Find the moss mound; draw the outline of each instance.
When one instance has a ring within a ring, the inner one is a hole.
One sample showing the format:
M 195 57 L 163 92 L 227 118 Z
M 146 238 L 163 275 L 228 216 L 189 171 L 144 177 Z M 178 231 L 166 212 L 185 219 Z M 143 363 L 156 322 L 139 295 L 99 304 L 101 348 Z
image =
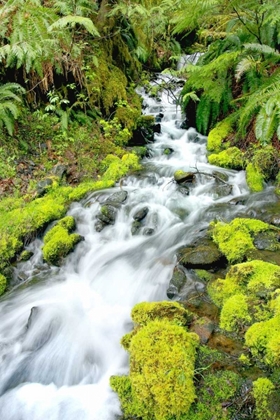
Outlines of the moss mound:
M 67 216 L 59 221 L 52 229 L 48 231 L 44 238 L 44 245 L 42 249 L 44 258 L 48 263 L 56 265 L 60 262 L 61 259 L 71 252 L 76 244 L 81 241 L 82 237 L 77 234 L 70 234 L 69 232 L 75 228 L 75 221 L 73 217 Z
M 7 285 L 7 281 L 5 276 L 1 274 L 0 275 L 0 296 L 5 292 Z
M 264 178 L 260 171 L 251 163 L 249 163 L 246 168 L 246 177 L 247 183 L 252 193 L 253 192 L 259 192 L 263 190 L 264 184 Z
M 212 154 L 208 156 L 208 160 L 210 164 L 218 166 L 225 168 L 234 169 L 242 169 L 242 168 L 244 164 L 244 160 L 243 153 L 236 147 L 231 147 L 217 154 Z
M 207 150 L 211 152 L 217 153 L 221 151 L 223 142 L 232 131 L 231 122 L 227 120 L 224 120 L 216 125 L 216 127 L 210 131 L 207 140 Z
M 250 255 L 250 251 L 256 250 L 254 243 L 254 236 L 261 232 L 272 230 L 276 231 L 277 228 L 259 220 L 251 219 L 237 218 L 229 223 L 217 222 L 211 224 L 211 232 L 213 240 L 218 246 L 220 250 L 226 257 L 230 263 L 235 263 L 242 262 L 246 257 Z
M 164 301 L 159 303 L 157 302 L 142 302 L 135 305 L 131 313 L 131 317 L 135 324 L 138 324 L 142 326 L 146 325 L 149 322 L 156 320 L 167 320 L 171 322 L 177 323 L 179 325 L 185 325 L 192 319 L 192 315 L 177 302 Z
M 144 306 L 135 308 L 134 315 L 145 325 L 136 327 L 130 341 L 126 343 L 126 347 L 130 354 L 130 372 L 129 377 L 112 377 L 110 382 L 113 389 L 118 393 L 125 416 L 138 416 L 145 420 L 165 420 L 169 418 L 179 418 L 188 412 L 192 403 L 195 399 L 195 389 L 193 381 L 195 356 L 195 350 L 198 344 L 198 338 L 196 334 L 187 332 L 184 328 L 165 318 L 167 304 L 155 303 L 147 309 L 148 315 L 143 318 Z M 163 319 L 157 319 L 162 310 L 164 314 Z M 149 317 L 156 319 L 149 321 Z

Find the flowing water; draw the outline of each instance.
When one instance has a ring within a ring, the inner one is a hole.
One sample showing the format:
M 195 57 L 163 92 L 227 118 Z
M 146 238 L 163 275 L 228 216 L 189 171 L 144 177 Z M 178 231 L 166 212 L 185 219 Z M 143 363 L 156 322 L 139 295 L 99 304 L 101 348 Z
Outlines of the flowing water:
M 166 291 L 176 263 L 176 249 L 196 239 L 214 218 L 228 219 L 244 214 L 256 205 L 260 206 L 267 200 L 269 187 L 264 195 L 259 195 L 245 206 L 243 201 L 234 197 L 248 197 L 248 191 L 244 173 L 213 167 L 206 162 L 206 138 L 197 134 L 194 129 L 180 130 L 181 113 L 167 93 L 163 93 L 161 102 L 150 98 L 143 93 L 146 105 L 145 114 L 164 114 L 161 124 L 162 132 L 156 135 L 156 142 L 150 145 L 150 157 L 144 160 L 145 170 L 138 176 L 129 176 L 121 185 L 109 190 L 96 192 L 81 203 L 74 203 L 68 213 L 76 218 L 78 232 L 86 238 L 66 260 L 62 268 L 49 267 L 43 263 L 40 249 L 42 242 L 38 239 L 28 246 L 35 253 L 30 261 L 18 265 L 15 275 L 25 279 L 25 283 L 5 296 L 0 303 L 0 420 L 113 420 L 121 413 L 117 396 L 109 388 L 109 377 L 114 374 L 126 374 L 128 370 L 128 356 L 120 345 L 120 338 L 131 329 L 130 310 L 138 302 L 167 300 Z M 215 178 L 198 174 L 195 183 L 191 185 L 189 195 L 184 195 L 171 179 L 176 169 L 225 174 L 232 189 L 230 194 L 220 198 L 215 191 Z M 121 188 L 128 192 L 128 198 L 119 208 L 115 224 L 105 227 L 99 234 L 94 227 L 101 203 Z M 149 210 L 139 234 L 131 235 L 131 228 L 135 213 L 147 206 Z M 168 147 L 174 151 L 168 156 L 162 152 Z

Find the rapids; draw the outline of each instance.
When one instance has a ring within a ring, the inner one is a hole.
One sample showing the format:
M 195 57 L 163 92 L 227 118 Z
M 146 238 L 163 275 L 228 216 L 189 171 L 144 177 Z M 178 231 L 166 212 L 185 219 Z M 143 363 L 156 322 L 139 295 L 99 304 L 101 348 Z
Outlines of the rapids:
M 72 204 L 68 214 L 73 215 L 77 223 L 77 231 L 85 238 L 66 259 L 63 267 L 49 267 L 43 263 L 41 251 L 42 242 L 39 238 L 28 246 L 35 253 L 30 261 L 18 264 L 14 276 L 24 278 L 24 282 L 5 295 L 0 302 L 0 420 L 114 420 L 121 412 L 117 396 L 109 388 L 109 377 L 114 374 L 126 374 L 128 370 L 128 356 L 120 344 L 120 338 L 131 329 L 130 310 L 138 302 L 167 300 L 166 292 L 176 261 L 176 250 L 181 246 L 193 242 L 214 218 L 229 220 L 236 216 L 244 214 L 257 204 L 254 200 L 249 201 L 249 205 L 233 204 L 234 197 L 247 197 L 249 193 L 244 173 L 213 167 L 206 162 L 206 138 L 198 134 L 194 129 L 184 130 L 180 128 L 182 117 L 180 110 L 165 91 L 162 95 L 160 103 L 141 92 L 144 97 L 146 114 L 164 114 L 161 123 L 161 133 L 155 135 L 156 141 L 149 146 L 150 157 L 143 160 L 144 170 L 140 175 L 127 177 L 120 186 L 108 190 L 95 192 L 81 202 Z M 220 198 L 213 192 L 214 178 L 203 175 L 197 176 L 197 182 L 191 186 L 189 195 L 184 196 L 172 180 L 173 174 L 178 169 L 211 173 L 215 171 L 226 174 L 232 187 L 232 194 Z M 94 226 L 101 202 L 121 188 L 128 192 L 128 198 L 118 211 L 116 223 L 108 226 L 98 234 Z M 154 230 L 153 234 L 147 236 L 143 230 L 137 235 L 131 235 L 132 216 L 144 207 L 149 207 L 149 212 L 145 220 L 145 226 Z M 168 156 L 162 153 L 167 147 L 174 151 Z M 259 195 L 257 202 L 260 206 L 265 196 Z

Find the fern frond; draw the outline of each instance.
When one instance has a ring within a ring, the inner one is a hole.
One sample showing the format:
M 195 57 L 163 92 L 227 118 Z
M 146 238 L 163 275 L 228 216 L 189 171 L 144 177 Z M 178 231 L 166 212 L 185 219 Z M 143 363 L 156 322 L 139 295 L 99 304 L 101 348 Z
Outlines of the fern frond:
M 50 33 L 55 29 L 62 29 L 68 27 L 66 26 L 75 27 L 77 24 L 84 27 L 90 34 L 94 36 L 99 37 L 100 35 L 97 29 L 93 23 L 91 19 L 79 16 L 75 16 L 69 15 L 63 17 L 59 19 L 51 25 L 49 26 L 48 31 Z

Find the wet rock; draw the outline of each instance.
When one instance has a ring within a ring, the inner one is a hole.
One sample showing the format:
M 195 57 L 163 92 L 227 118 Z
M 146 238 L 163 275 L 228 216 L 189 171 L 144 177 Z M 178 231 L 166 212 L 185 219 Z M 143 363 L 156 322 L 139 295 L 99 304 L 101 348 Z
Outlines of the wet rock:
M 172 277 L 169 283 L 169 286 L 167 290 L 167 296 L 170 300 L 171 299 L 177 296 L 179 292 L 185 283 L 186 279 L 186 277 L 185 273 L 182 268 L 178 267 L 175 267 L 173 273 Z
M 60 179 L 62 179 L 64 175 L 65 175 L 67 171 L 67 167 L 64 165 L 58 164 L 53 167 L 51 171 L 51 174 L 59 178 Z
M 109 204 L 105 204 L 101 206 L 100 212 L 97 216 L 97 218 L 106 224 L 114 224 L 116 219 L 117 213 L 117 211 L 115 207 Z
M 181 123 L 179 127 L 182 129 L 188 129 L 189 127 L 189 125 L 187 119 L 185 120 Z
M 133 219 L 137 221 L 142 221 L 147 215 L 149 211 L 149 208 L 147 207 L 145 207 L 141 209 L 134 214 Z
M 279 236 L 279 232 L 267 231 L 265 232 L 261 232 L 256 235 L 253 242 L 255 247 L 259 250 L 277 251 L 280 249 Z
M 224 184 L 222 185 L 218 185 L 213 187 L 212 192 L 214 197 L 217 199 L 224 197 L 225 197 L 231 194 L 232 190 L 232 186 L 228 184 Z
M 161 122 L 163 117 L 164 117 L 164 114 L 160 112 L 160 113 L 155 116 L 155 122 Z
M 145 227 L 143 230 L 143 235 L 145 236 L 149 236 L 153 235 L 155 231 L 154 229 L 149 227 Z
M 184 267 L 189 268 L 197 268 L 208 269 L 218 267 L 225 264 L 225 260 L 223 256 L 216 245 L 212 241 L 207 239 L 204 239 L 191 246 L 184 248 L 180 249 L 178 256 L 178 259 Z
M 95 229 L 97 232 L 101 232 L 103 230 L 106 225 L 107 227 L 107 223 L 106 223 L 101 220 L 97 220 L 94 225 Z
M 189 195 L 190 191 L 189 187 L 184 185 L 181 185 L 178 189 L 178 190 L 182 195 L 187 196 Z
M 199 142 L 200 139 L 197 132 L 194 130 L 189 130 L 188 133 L 188 140 L 191 142 L 195 143 Z
M 162 124 L 158 123 L 154 125 L 153 128 L 153 132 L 156 133 L 161 133 L 161 125 Z
M 171 148 L 168 147 L 164 149 L 163 154 L 169 156 L 170 155 L 175 151 Z
M 177 183 L 180 184 L 187 182 L 190 183 L 194 181 L 195 179 L 195 174 L 191 172 L 186 172 L 182 170 L 177 170 L 174 174 L 174 178 Z
M 131 230 L 131 234 L 134 235 L 135 235 L 139 233 L 142 226 L 141 222 L 140 222 L 137 220 L 135 220 L 132 224 Z
M 122 191 L 118 191 L 112 194 L 106 199 L 106 203 L 109 203 L 114 206 L 114 204 L 121 204 L 125 202 L 127 198 L 128 194 L 128 192 L 124 190 L 120 190 Z
M 53 183 L 53 179 L 49 178 L 46 178 L 46 179 L 39 181 L 36 187 L 37 193 L 37 194 L 39 197 L 43 196 L 52 185 Z
M 213 176 L 226 182 L 228 182 L 229 177 L 228 176 L 228 175 L 222 172 L 216 171 L 214 171 L 213 174 Z
M 215 328 L 215 324 L 208 318 L 207 317 L 203 317 L 199 319 L 197 319 L 191 326 L 189 331 L 194 332 L 199 336 L 201 344 L 206 344 L 209 340 L 213 333 Z

